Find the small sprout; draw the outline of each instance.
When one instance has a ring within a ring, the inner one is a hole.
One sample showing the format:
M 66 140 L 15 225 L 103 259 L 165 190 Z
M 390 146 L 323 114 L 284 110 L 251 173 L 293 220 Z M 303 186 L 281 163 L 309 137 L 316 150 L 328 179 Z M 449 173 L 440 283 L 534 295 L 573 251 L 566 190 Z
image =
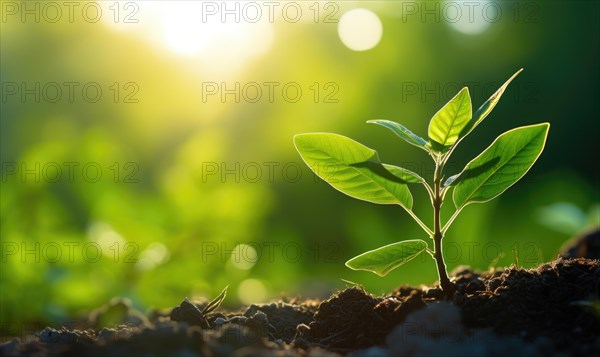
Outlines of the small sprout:
M 224 300 L 226 296 L 227 292 L 229 286 L 227 285 L 217 297 L 207 304 L 207 306 L 203 308 L 202 313 L 202 314 L 206 315 L 212 312 L 218 308 Z
M 185 322 L 186 323 L 193 326 L 199 326 L 204 329 L 207 329 L 211 327 L 208 321 L 207 316 L 218 308 L 225 298 L 228 287 L 227 285 L 220 294 L 216 298 L 211 301 L 201 310 L 187 298 L 177 307 L 176 307 L 171 311 L 170 318 L 173 321 Z
M 356 286 L 360 286 L 360 284 L 358 283 L 353 282 L 349 280 L 343 279 L 339 279 L 342 281 L 345 283 L 346 283 L 347 286 L 352 287 Z
M 354 270 L 366 270 L 381 276 L 413 259 L 424 251 L 431 255 L 436 262 L 441 287 L 447 296 L 451 296 L 456 288 L 448 277 L 442 253 L 442 240 L 449 227 L 461 211 L 469 204 L 486 202 L 498 196 L 524 176 L 533 165 L 543 150 L 550 124 L 544 123 L 516 128 L 503 133 L 485 150 L 468 164 L 460 173 L 447 177 L 444 169 L 452 153 L 461 141 L 469 134 L 489 115 L 512 80 L 520 73 L 522 68 L 512 76 L 484 103 L 473 114 L 469 90 L 465 87 L 433 116 L 428 127 L 428 140 L 423 139 L 399 123 L 387 120 L 371 120 L 367 122 L 385 127 L 405 141 L 427 152 L 436 165 L 431 183 L 412 171 L 392 165 L 382 163 L 377 152 L 345 136 L 327 133 L 298 134 L 293 138 L 296 148 L 307 165 L 320 177 L 336 189 L 354 198 L 378 204 L 396 204 L 403 207 L 433 241 L 433 250 L 429 248 L 426 241 L 418 239 L 400 241 L 361 254 L 346 262 L 346 266 Z M 433 209 L 433 228 L 428 227 L 412 210 L 413 202 L 410 186 L 421 183 L 428 193 Z M 451 189 L 455 208 L 453 215 L 442 225 L 440 214 L 446 195 Z

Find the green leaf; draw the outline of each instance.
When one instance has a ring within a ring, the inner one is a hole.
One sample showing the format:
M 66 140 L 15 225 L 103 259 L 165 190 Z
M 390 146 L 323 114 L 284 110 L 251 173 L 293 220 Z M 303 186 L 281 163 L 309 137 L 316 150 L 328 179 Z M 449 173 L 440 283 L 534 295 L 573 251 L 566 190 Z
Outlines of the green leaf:
M 486 202 L 498 196 L 524 176 L 535 162 L 543 150 L 550 125 L 549 123 L 543 123 L 513 129 L 502 134 L 482 153 L 466 165 L 465 169 L 460 174 L 460 180 L 454 188 L 453 199 L 457 208 L 461 208 L 470 203 L 477 202 Z
M 486 102 L 482 104 L 474 114 L 469 123 L 465 126 L 460 134 L 461 139 L 465 137 L 478 125 L 483 121 L 494 108 L 499 101 L 508 86 L 515 77 L 523 71 L 522 67 L 506 81 Z
M 379 125 L 389 129 L 393 132 L 398 136 L 410 144 L 418 147 L 428 151 L 427 146 L 427 141 L 419 136 L 413 133 L 408 129 L 402 125 L 398 123 L 392 121 L 386 120 L 370 120 L 366 122 Z
M 468 89 L 465 87 L 453 98 L 433 116 L 429 124 L 428 133 L 429 138 L 434 142 L 441 145 L 445 149 L 451 147 L 458 139 L 460 134 L 471 118 L 472 113 L 471 100 Z M 436 145 L 432 143 L 432 147 L 436 150 Z
M 409 170 L 396 166 L 387 164 L 383 164 L 386 170 L 393 174 L 397 178 L 407 183 L 424 183 L 425 179 L 413 172 Z
M 295 146 L 305 162 L 315 174 L 327 182 L 336 189 L 345 194 L 358 199 L 379 204 L 398 204 L 408 210 L 412 208 L 412 196 L 405 182 L 392 174 L 381 164 L 377 152 L 349 138 L 337 134 L 321 133 L 313 133 L 309 134 L 299 134 L 294 137 Z
M 344 265 L 354 270 L 363 270 L 372 272 L 382 277 L 386 275 L 391 271 L 411 260 L 427 249 L 427 243 L 422 240 L 409 240 L 395 243 L 378 248 L 374 250 L 368 251 L 349 260 Z

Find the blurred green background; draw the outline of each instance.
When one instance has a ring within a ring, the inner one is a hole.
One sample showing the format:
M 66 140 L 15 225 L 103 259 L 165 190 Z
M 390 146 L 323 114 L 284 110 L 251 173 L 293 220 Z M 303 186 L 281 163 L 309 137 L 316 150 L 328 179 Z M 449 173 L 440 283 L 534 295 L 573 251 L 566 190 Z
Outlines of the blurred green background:
M 435 263 L 424 255 L 384 278 L 347 269 L 343 263 L 357 254 L 398 240 L 424 238 L 417 224 L 399 207 L 373 205 L 344 196 L 316 178 L 303 163 L 292 145 L 293 134 L 312 131 L 337 132 L 378 150 L 383 161 L 406 166 L 424 175 L 432 175 L 430 158 L 382 128 L 365 124 L 365 120 L 381 118 L 399 121 L 424 137 L 430 117 L 465 84 L 470 87 L 474 107 L 478 107 L 517 69 L 524 68 L 488 119 L 455 151 L 449 174 L 454 174 L 503 132 L 514 127 L 546 121 L 553 123 L 545 152 L 526 177 L 497 200 L 467 207 L 446 235 L 446 258 L 450 269 L 463 263 L 481 269 L 512 264 L 516 257 L 525 268 L 553 259 L 566 239 L 598 223 L 599 169 L 594 157 L 600 152 L 599 104 L 599 2 L 575 1 L 521 2 L 360 2 L 281 2 L 271 9 L 265 4 L 241 2 L 227 4 L 234 14 L 222 18 L 221 2 L 80 2 L 70 11 L 64 3 L 2 2 L 1 45 L 1 151 L 2 173 L 0 207 L 1 260 L 1 322 L 29 321 L 58 324 L 119 296 L 130 297 L 138 308 L 173 307 L 185 297 L 212 297 L 229 284 L 228 304 L 263 302 L 278 296 L 322 297 L 345 286 L 343 279 L 359 283 L 374 293 L 386 293 L 400 284 L 428 284 L 436 281 Z M 415 210 L 431 223 L 431 212 L 424 190 L 414 188 Z M 374 16 L 342 16 L 354 8 L 367 8 L 379 19 L 383 30 L 380 41 Z M 357 52 L 361 38 L 372 48 Z M 444 218 L 451 213 L 453 203 L 446 203 Z

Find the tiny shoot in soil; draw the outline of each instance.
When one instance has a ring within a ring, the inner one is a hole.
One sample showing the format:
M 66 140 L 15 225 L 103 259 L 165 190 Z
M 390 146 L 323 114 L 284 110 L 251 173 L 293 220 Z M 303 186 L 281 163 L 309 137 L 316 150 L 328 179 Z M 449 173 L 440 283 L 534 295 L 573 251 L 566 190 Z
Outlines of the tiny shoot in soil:
M 203 315 L 206 315 L 214 311 L 219 307 L 226 297 L 229 285 L 227 285 L 216 298 L 211 301 L 204 307 L 202 311 L 201 311 Z
M 428 181 L 416 173 L 400 167 L 382 163 L 377 152 L 347 137 L 329 133 L 315 133 L 299 134 L 294 137 L 294 143 L 303 160 L 317 175 L 336 189 L 354 198 L 378 204 L 398 204 L 407 212 L 433 241 L 433 250 L 429 248 L 428 243 L 420 239 L 405 240 L 387 245 L 361 254 L 346 262 L 346 266 L 354 270 L 367 270 L 382 277 L 425 251 L 435 259 L 441 288 L 448 297 L 456 290 L 447 273 L 442 252 L 442 241 L 451 224 L 462 210 L 471 203 L 486 202 L 498 196 L 524 176 L 543 151 L 550 124 L 544 123 L 515 128 L 502 134 L 478 156 L 467 164 L 461 173 L 446 177 L 445 167 L 451 155 L 460 142 L 469 134 L 489 115 L 512 80 L 523 70 L 521 69 L 512 76 L 484 103 L 473 114 L 469 89 L 465 87 L 433 116 L 429 123 L 427 140 L 415 134 L 399 123 L 387 120 L 371 120 L 367 122 L 385 127 L 405 141 L 425 151 L 435 162 L 433 178 Z M 428 193 L 433 209 L 433 229 L 425 223 L 412 211 L 413 199 L 410 189 L 414 185 L 422 185 Z M 452 189 L 455 211 L 443 225 L 440 214 L 446 195 Z

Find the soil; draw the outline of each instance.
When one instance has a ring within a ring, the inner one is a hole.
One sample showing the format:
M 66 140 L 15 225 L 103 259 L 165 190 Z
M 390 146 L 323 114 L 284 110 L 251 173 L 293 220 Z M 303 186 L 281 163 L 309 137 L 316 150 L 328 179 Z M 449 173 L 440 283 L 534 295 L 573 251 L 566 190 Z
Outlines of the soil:
M 402 286 L 386 296 L 373 296 L 357 286 L 345 289 L 322 301 L 298 299 L 251 306 L 235 311 L 218 310 L 205 315 L 201 311 L 207 304 L 195 304 L 186 299 L 169 313 L 155 312 L 146 316 L 136 311 L 124 300 L 116 300 L 90 314 L 90 321 L 109 321 L 115 327 L 98 330 L 76 330 L 47 328 L 28 339 L 14 339 L 0 345 L 0 355 L 15 356 L 44 355 L 87 356 L 173 355 L 188 356 L 381 356 L 414 355 L 525 355 L 529 356 L 554 354 L 577 355 L 600 355 L 600 260 L 580 258 L 560 259 L 529 270 L 512 267 L 479 273 L 465 267 L 455 270 L 451 275 L 457 289 L 452 299 L 446 299 L 439 288 Z

